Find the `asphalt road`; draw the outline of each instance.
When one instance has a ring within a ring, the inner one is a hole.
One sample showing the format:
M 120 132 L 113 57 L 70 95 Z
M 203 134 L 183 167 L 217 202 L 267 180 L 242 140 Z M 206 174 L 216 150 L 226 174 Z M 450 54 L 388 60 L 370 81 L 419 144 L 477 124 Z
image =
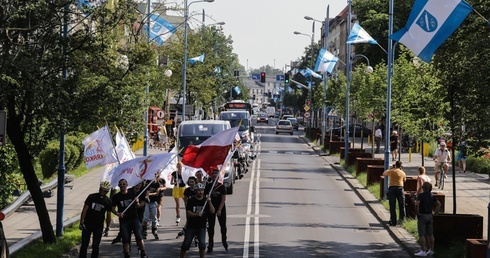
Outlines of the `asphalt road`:
M 228 234 L 229 252 L 225 251 L 220 242 L 219 225 L 216 225 L 215 246 L 212 257 L 410 257 L 393 239 L 339 174 L 298 137 L 302 132 L 295 132 L 295 135 L 274 135 L 273 121 L 256 127 L 256 150 L 260 153 L 243 179 L 237 181 L 233 195 L 227 196 Z M 175 224 L 175 204 L 169 189 L 166 194 L 161 224 L 159 228 L 159 240 L 152 239 L 151 234 L 145 242 L 148 257 L 178 257 L 182 238 L 176 239 L 177 232 L 182 227 Z M 122 247 L 120 243 L 111 246 L 110 241 L 117 233 L 117 224 L 110 230 L 110 236 L 103 238 L 100 257 L 122 257 Z M 186 257 L 198 257 L 197 247 L 192 247 Z M 136 248 L 133 243 L 132 256 L 137 257 Z

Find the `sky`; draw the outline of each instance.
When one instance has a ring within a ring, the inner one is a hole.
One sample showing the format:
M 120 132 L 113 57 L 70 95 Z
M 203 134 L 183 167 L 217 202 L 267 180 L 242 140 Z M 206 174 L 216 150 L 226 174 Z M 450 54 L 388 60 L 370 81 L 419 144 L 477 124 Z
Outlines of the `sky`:
M 303 56 L 305 48 L 311 45 L 312 21 L 306 20 L 303 16 L 309 16 L 322 21 L 326 18 L 326 9 L 329 4 L 329 18 L 337 16 L 347 5 L 347 0 L 224 0 L 216 0 L 212 3 L 202 2 L 194 3 L 189 6 L 189 14 L 205 11 L 206 17 L 205 24 L 212 24 L 218 22 L 226 22 L 223 28 L 224 34 L 233 38 L 233 52 L 238 55 L 240 63 L 247 69 L 256 69 L 268 65 L 277 69 L 283 70 L 287 64 Z M 321 26 L 320 22 L 315 22 L 314 42 L 319 42 L 321 31 Z M 294 30 L 308 35 L 294 35 Z M 172 1 L 182 6 L 183 0 Z M 193 0 L 188 0 L 189 4 Z

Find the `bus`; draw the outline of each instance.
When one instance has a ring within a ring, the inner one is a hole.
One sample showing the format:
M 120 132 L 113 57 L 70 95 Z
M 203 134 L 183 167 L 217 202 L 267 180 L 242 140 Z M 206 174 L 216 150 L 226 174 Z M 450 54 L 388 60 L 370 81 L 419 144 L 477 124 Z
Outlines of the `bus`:
M 242 100 L 233 100 L 224 104 L 220 107 L 220 112 L 223 111 L 229 111 L 244 110 L 249 112 L 250 116 L 253 114 L 254 114 L 253 109 L 251 104 L 246 102 Z

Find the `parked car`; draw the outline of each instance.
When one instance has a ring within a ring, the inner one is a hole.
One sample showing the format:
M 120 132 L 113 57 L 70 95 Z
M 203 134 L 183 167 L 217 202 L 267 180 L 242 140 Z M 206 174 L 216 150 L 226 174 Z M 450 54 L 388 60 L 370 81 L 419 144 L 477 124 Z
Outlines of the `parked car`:
M 292 125 L 294 130 L 298 131 L 299 129 L 299 123 L 297 119 L 293 117 L 288 117 L 290 118 L 285 119 L 291 121 Z
M 265 123 L 268 124 L 268 118 L 267 114 L 263 113 L 259 113 L 257 116 L 257 124 L 261 123 Z
M 277 134 L 282 133 L 288 133 L 291 135 L 293 135 L 293 126 L 291 122 L 292 121 L 286 120 L 279 120 L 276 125 L 275 129 L 275 133 Z
M 281 119 L 283 120 L 287 120 L 289 118 L 294 118 L 294 116 L 292 115 L 283 115 Z
M 362 132 L 363 137 L 368 137 L 368 135 L 372 135 L 372 130 L 362 125 L 358 124 L 350 124 L 349 127 L 349 134 L 350 136 L 354 136 L 354 126 L 355 128 L 355 137 L 360 137 Z M 339 128 L 334 128 L 332 129 L 332 133 L 335 135 L 340 135 L 342 131 L 342 137 L 343 135 L 345 130 L 345 126 L 343 126 Z

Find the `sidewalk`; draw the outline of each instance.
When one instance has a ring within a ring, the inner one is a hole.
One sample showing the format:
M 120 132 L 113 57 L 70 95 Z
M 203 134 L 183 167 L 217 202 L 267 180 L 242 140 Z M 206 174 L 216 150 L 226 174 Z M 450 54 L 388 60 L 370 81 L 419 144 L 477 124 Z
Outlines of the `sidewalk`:
M 7 242 L 11 254 L 19 250 L 33 240 L 41 237 L 39 221 L 34 204 L 32 201 L 23 205 L 13 214 L 2 221 Z M 98 192 L 101 174 L 103 170 L 102 166 L 78 178 L 64 188 L 65 197 L 64 200 L 63 221 L 77 222 L 83 207 L 83 203 L 89 194 Z M 53 228 L 56 224 L 57 196 L 57 190 L 55 187 L 52 197 L 44 199 L 47 207 Z M 148 149 L 148 155 L 150 155 L 163 152 L 156 149 Z M 136 156 L 142 156 L 142 149 L 135 153 Z
M 488 209 L 490 193 L 490 180 L 488 175 L 469 172 L 459 174 L 457 166 L 453 169 L 450 165 L 448 172 L 448 177 L 445 182 L 445 186 L 442 191 L 435 187 L 433 192 L 443 192 L 445 195 L 445 213 L 452 214 L 475 214 L 483 217 L 483 238 L 486 239 L 488 230 Z M 370 193 L 349 173 L 344 168 L 340 166 L 340 156 L 323 156 L 323 158 L 331 164 L 358 193 L 371 210 L 375 212 L 378 217 L 387 224 L 389 220 L 389 212 L 382 206 L 378 207 L 373 205 L 379 199 Z M 400 159 L 403 163 L 403 169 L 407 177 L 418 176 L 417 168 L 422 165 L 422 156 L 417 153 L 402 153 Z M 394 234 L 401 242 L 405 241 L 405 244 L 410 247 L 418 248 L 418 244 L 411 241 L 416 241 L 402 227 L 385 227 Z M 431 179 L 433 184 L 435 182 L 434 173 L 434 161 L 429 157 L 425 157 L 423 161 L 426 169 L 426 173 Z M 367 153 L 371 153 L 372 146 L 368 145 L 366 139 L 364 139 L 363 147 Z M 380 147 L 381 154 L 375 154 L 375 158 L 384 158 L 384 146 Z M 321 152 L 320 148 L 306 140 L 309 145 L 318 152 Z M 453 185 L 455 181 L 456 189 L 456 200 L 454 200 Z M 353 148 L 361 148 L 360 142 L 356 142 Z M 390 161 L 390 166 L 394 163 Z

